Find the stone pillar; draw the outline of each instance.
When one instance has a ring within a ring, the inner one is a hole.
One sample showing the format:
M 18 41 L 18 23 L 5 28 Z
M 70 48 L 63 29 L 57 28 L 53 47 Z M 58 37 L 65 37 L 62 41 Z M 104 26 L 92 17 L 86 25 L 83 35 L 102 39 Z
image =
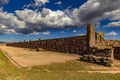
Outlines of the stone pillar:
M 112 66 L 110 67 L 114 66 L 114 49 L 112 48 L 106 48 L 105 51 L 107 52 L 103 53 L 106 55 L 103 57 L 107 57 L 104 59 L 104 64 L 107 66 Z
M 95 47 L 95 37 L 94 24 L 88 24 L 87 27 L 87 35 L 86 33 L 87 39 L 86 37 L 87 44 L 87 48 Z
M 110 66 L 114 66 L 114 49 L 112 47 L 111 52 L 111 60 L 112 64 L 111 62 Z

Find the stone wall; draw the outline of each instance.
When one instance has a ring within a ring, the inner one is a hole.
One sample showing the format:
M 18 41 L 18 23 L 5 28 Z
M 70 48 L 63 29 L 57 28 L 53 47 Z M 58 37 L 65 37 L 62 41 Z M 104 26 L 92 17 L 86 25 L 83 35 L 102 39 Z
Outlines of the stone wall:
M 118 46 L 112 48 L 114 48 L 114 58 L 118 60 L 120 60 L 120 46 L 116 47 Z
M 97 47 L 98 46 L 105 46 L 104 41 L 105 41 L 104 38 L 104 33 L 102 32 L 95 32 L 95 38 Z
M 114 58 L 118 60 L 120 60 L 120 40 L 105 40 L 105 45 L 109 47 L 113 47 L 114 49 Z
M 89 54 L 83 54 L 85 55 L 81 56 L 81 60 L 85 61 L 99 64 L 107 66 L 113 66 L 114 64 L 114 57 L 113 53 L 114 49 L 112 48 L 102 48 L 104 49 L 100 48 L 91 48 L 91 51 L 90 49 Z M 86 52 L 87 52 L 87 51 L 86 50 Z
M 18 47 L 26 48 L 39 50 L 39 48 L 42 48 L 49 51 L 61 52 L 65 53 L 78 54 L 82 54 L 86 49 L 86 36 L 78 36 L 74 37 L 65 38 L 55 39 L 44 40 L 34 41 L 24 42 L 12 43 L 8 43 L 7 46 L 11 46 Z
M 120 40 L 105 40 L 105 45 L 111 47 L 116 46 L 120 46 Z

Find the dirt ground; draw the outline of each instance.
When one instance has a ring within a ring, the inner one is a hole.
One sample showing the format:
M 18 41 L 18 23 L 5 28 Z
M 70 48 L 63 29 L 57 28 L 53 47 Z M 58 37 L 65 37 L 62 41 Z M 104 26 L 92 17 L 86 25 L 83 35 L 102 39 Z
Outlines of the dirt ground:
M 73 60 L 77 60 L 79 59 L 79 55 L 67 54 L 55 52 L 45 51 L 38 51 L 40 52 L 35 51 L 31 51 L 27 49 L 21 48 L 12 47 L 4 46 L 0 46 L 0 48 L 2 51 L 8 58 L 13 64 L 19 68 L 24 67 L 24 68 L 34 66 L 43 65 L 47 65 L 53 63 L 63 63 L 67 61 Z M 120 73 L 120 61 L 116 60 L 115 60 L 114 64 L 116 65 L 113 67 L 106 67 L 101 65 L 97 65 L 96 63 L 96 65 L 86 66 L 84 66 L 90 70 L 84 71 L 79 71 L 77 72 L 81 72 L 85 73 L 83 72 L 94 73 L 108 73 L 115 74 Z
M 47 51 L 38 51 L 40 52 L 35 51 L 31 51 L 27 49 L 21 48 L 12 47 L 4 46 L 0 46 L 0 48 L 9 59 L 16 65 L 20 67 L 28 67 L 40 65 L 44 65 L 54 63 L 59 63 L 57 62 L 62 63 L 63 63 L 67 61 L 79 59 L 79 56 L 77 55 L 73 55 L 60 53 Z

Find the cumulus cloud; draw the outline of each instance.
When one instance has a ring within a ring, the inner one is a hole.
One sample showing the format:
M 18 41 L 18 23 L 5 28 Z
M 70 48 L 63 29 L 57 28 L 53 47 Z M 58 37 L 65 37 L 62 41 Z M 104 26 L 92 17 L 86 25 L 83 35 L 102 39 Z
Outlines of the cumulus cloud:
M 120 8 L 118 9 L 110 12 L 106 12 L 105 15 L 109 17 L 109 19 L 114 20 L 120 20 Z
M 50 10 L 50 9 L 45 8 L 44 7 L 42 11 L 36 11 L 27 9 L 23 10 L 16 10 L 15 12 L 15 16 L 13 13 L 9 13 L 0 11 L 0 24 L 4 24 L 3 25 L 7 26 L 8 31 L 9 30 L 11 29 L 15 30 L 11 32 L 26 34 L 35 34 L 41 32 L 46 31 L 50 29 L 63 29 L 68 27 L 72 25 L 73 25 L 73 23 L 70 17 L 67 16 L 64 12 L 59 10 L 55 11 Z
M 3 32 L 0 32 L 0 34 L 6 34 L 11 33 L 15 33 L 17 29 L 21 29 L 26 27 L 25 22 L 23 21 L 18 20 L 16 16 L 15 17 L 13 13 L 1 12 L 0 10 L 0 22 L 1 26 L 0 30 Z
M 40 11 L 27 9 L 21 10 L 17 10 L 16 9 L 15 14 L 11 13 L 7 13 L 7 12 L 0 11 L 0 24 L 5 25 L 7 30 L 11 30 L 11 32 L 13 32 L 25 34 L 38 33 L 44 31 L 46 31 L 50 29 L 67 29 L 69 27 L 73 26 L 77 26 L 79 27 L 85 25 L 89 23 L 96 23 L 103 19 L 108 18 L 111 20 L 120 20 L 120 4 L 119 6 L 120 0 L 88 0 L 88 1 L 78 8 L 72 9 L 74 10 L 67 9 L 64 11 L 58 10 L 54 11 L 50 10 L 52 9 L 44 8 Z M 34 2 L 33 4 L 29 4 L 29 6 L 33 6 L 39 7 L 46 4 L 47 3 L 49 3 L 49 0 L 34 0 Z M 113 22 L 109 24 L 107 25 L 109 26 L 119 26 L 120 22 Z M 61 4 L 61 2 L 59 1 L 55 3 L 57 4 Z M 2 4 L 2 2 L 4 0 L 0 0 Z M 2 31 L 2 28 L 1 29 Z M 13 30 L 15 31 L 12 31 Z
M 118 34 L 114 31 L 111 31 L 111 32 L 104 34 L 107 36 L 116 36 Z
M 9 1 L 10 0 L 0 0 L 0 4 L 7 4 Z
M 120 21 L 116 22 L 112 22 L 104 26 L 105 27 L 120 27 Z
M 26 30 L 27 29 L 28 29 L 28 33 L 35 31 L 37 32 L 44 31 L 49 29 L 53 29 L 66 28 L 69 26 L 73 25 L 71 18 L 70 19 L 67 15 L 66 16 L 64 12 L 59 10 L 55 11 L 49 10 L 51 9 L 43 8 L 44 9 L 40 12 L 36 12 L 32 10 L 24 9 L 26 10 L 21 10 L 21 11 L 19 10 L 15 11 L 18 18 L 20 20 L 25 22 L 27 27 L 25 30 L 25 35 L 27 33 Z M 21 32 L 21 30 L 19 31 Z M 24 32 L 22 32 L 23 34 Z M 23 31 L 23 28 L 22 30 Z
M 74 20 L 74 24 L 75 22 L 78 26 L 83 25 L 85 25 L 89 23 L 93 23 L 101 20 L 106 18 L 115 19 L 120 19 L 114 16 L 116 16 L 116 15 L 119 16 L 118 13 L 120 9 L 120 4 L 119 6 L 120 0 L 88 0 L 88 1 L 78 8 L 74 9 L 72 13 L 72 14 Z M 112 14 L 113 16 L 111 16 Z
M 0 25 L 0 34 L 8 34 L 15 33 L 15 30 L 13 29 L 9 29 L 8 26 L 1 24 Z
M 50 35 L 50 32 L 48 31 L 46 31 L 41 33 L 44 35 Z
M 40 33 L 34 31 L 34 32 L 29 35 L 39 35 Z
M 38 6 L 45 5 L 45 3 L 49 3 L 49 0 L 34 0 L 35 2 L 35 6 Z

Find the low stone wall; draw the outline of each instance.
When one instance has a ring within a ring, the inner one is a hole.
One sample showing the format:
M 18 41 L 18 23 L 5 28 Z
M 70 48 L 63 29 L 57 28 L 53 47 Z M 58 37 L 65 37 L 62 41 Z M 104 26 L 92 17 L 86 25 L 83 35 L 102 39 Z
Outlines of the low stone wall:
M 101 49 L 96 48 L 92 49 L 89 53 L 91 54 L 84 54 L 81 58 L 81 60 L 88 61 L 86 62 L 91 62 L 103 65 L 108 66 L 113 66 L 114 64 L 114 58 L 113 53 L 114 49 L 112 48 L 107 48 Z
M 120 40 L 105 40 L 104 42 L 105 46 L 113 47 L 114 46 L 120 46 Z
M 120 46 L 116 47 L 112 47 L 114 48 L 114 58 L 118 60 L 120 60 Z

